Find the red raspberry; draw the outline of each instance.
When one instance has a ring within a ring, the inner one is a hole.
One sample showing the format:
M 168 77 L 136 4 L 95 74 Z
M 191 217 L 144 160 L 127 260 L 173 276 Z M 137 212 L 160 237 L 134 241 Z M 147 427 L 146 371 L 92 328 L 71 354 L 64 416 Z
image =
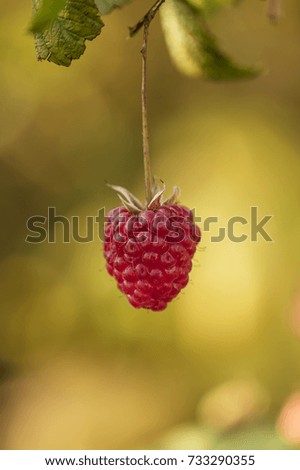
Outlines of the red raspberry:
M 200 230 L 193 221 L 193 214 L 188 208 L 178 205 L 162 205 L 155 211 L 150 209 L 141 211 L 135 216 L 124 207 L 117 207 L 109 212 L 106 221 L 105 229 L 104 252 L 107 263 L 107 271 L 116 279 L 119 288 L 128 298 L 131 305 L 137 308 L 143 308 L 158 311 L 165 309 L 168 303 L 187 285 L 192 265 L 192 259 L 201 238 Z

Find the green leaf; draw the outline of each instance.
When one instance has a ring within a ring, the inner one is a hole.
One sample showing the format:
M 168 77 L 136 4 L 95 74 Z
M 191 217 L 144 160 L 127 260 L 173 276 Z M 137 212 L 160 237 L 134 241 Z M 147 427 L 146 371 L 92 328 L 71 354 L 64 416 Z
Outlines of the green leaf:
M 104 15 L 109 13 L 115 8 L 123 6 L 124 4 L 129 2 L 131 0 L 95 0 L 100 13 Z
M 85 40 L 92 40 L 99 35 L 104 24 L 100 17 L 99 12 L 94 0 L 66 0 L 64 8 L 57 13 L 55 18 L 51 21 L 41 30 L 35 32 L 35 43 L 37 56 L 38 60 L 47 60 L 63 66 L 69 66 L 74 59 L 78 59 L 83 53 L 86 47 Z M 38 16 L 42 8 L 41 0 L 33 0 L 33 8 Z
M 257 76 L 259 73 L 258 69 L 239 66 L 224 52 L 220 48 L 215 37 L 208 27 L 203 10 L 198 7 L 194 7 L 186 0 L 168 0 L 160 9 L 161 19 L 167 45 L 171 56 L 178 69 L 187 75 L 194 77 L 202 76 L 203 78 L 217 81 L 220 80 L 230 80 L 251 78 Z
M 34 33 L 43 31 L 47 26 L 51 22 L 56 19 L 59 13 L 65 6 L 67 0 L 45 0 L 41 1 L 35 0 L 33 3 L 33 9 L 35 12 L 29 30 Z

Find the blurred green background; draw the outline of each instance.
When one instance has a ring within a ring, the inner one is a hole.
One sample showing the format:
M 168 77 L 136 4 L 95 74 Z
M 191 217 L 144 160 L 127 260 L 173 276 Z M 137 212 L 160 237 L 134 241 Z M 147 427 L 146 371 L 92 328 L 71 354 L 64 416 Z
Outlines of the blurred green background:
M 1 215 L 0 432 L 1 449 L 273 449 L 300 448 L 300 213 L 300 111 L 300 6 L 298 0 L 285 0 L 283 17 L 278 27 L 268 23 L 263 2 L 246 0 L 239 8 L 224 11 L 210 21 L 223 45 L 240 63 L 262 65 L 267 72 L 254 81 L 216 84 L 185 78 L 170 63 L 158 20 L 151 28 L 149 60 L 149 106 L 153 171 L 171 187 L 177 183 L 182 189 L 181 203 L 195 208 L 198 216 L 219 216 L 221 225 L 234 215 L 249 216 L 250 206 L 258 206 L 260 215 L 275 215 L 268 228 L 274 242 L 212 243 L 206 232 L 195 259 L 190 284 L 165 312 L 156 313 L 132 309 L 105 270 L 100 240 L 87 244 L 63 244 L 60 236 L 56 244 L 26 245 L 26 220 L 35 213 L 46 216 L 48 206 L 69 217 L 95 215 L 99 208 L 119 205 L 115 196 L 105 186 L 104 180 L 130 188 L 138 197 L 143 195 L 140 100 L 140 58 L 141 36 L 126 41 L 127 26 L 135 23 L 153 2 L 135 2 L 105 18 L 106 25 L 100 37 L 88 44 L 86 54 L 68 69 L 36 61 L 32 37 L 26 31 L 30 16 L 30 3 L 13 0 L 2 5 L 0 23 L 0 115 Z

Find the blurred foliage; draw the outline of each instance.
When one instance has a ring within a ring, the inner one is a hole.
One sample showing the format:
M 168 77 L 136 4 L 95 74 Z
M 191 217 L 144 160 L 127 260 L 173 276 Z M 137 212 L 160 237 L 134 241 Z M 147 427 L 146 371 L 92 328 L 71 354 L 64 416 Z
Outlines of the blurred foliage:
M 162 46 L 163 34 L 157 21 L 151 27 L 149 55 L 149 97 L 152 163 L 154 171 L 170 188 L 177 183 L 182 188 L 182 203 L 194 208 L 200 217 L 219 216 L 221 226 L 233 215 L 249 216 L 250 206 L 258 206 L 260 215 L 274 214 L 268 228 L 274 242 L 210 243 L 210 234 L 205 233 L 191 273 L 191 281 L 181 296 L 160 314 L 132 309 L 105 270 L 101 242 L 64 244 L 60 232 L 56 244 L 26 245 L 26 220 L 34 214 L 47 215 L 47 208 L 54 205 L 60 215 L 81 217 L 80 234 L 85 235 L 85 217 L 96 215 L 98 208 L 119 205 L 104 180 L 130 188 L 138 196 L 143 197 L 143 180 L 140 102 L 140 41 L 124 41 L 124 31 L 134 16 L 140 18 L 153 1 L 135 2 L 109 16 L 109 26 L 99 42 L 93 41 L 84 56 L 70 70 L 35 62 L 31 36 L 24 33 L 29 8 L 18 0 L 12 0 L 2 5 L 0 36 L 1 73 L 0 80 L 0 203 L 2 224 L 0 270 L 0 447 L 6 449 L 93 449 L 160 448 L 164 449 L 299 448 L 300 300 L 299 130 L 300 74 L 300 9 L 297 0 L 285 0 L 285 16 L 277 28 L 269 26 L 262 3 L 246 0 L 236 9 L 224 9 L 211 20 L 213 29 L 234 57 L 245 57 L 245 62 L 268 64 L 270 72 L 252 81 L 218 84 L 201 81 L 190 81 L 175 73 Z
M 46 28 L 52 21 L 56 20 L 61 10 L 65 7 L 67 0 L 33 0 L 32 2 L 33 10 L 34 14 L 32 23 L 30 27 L 30 31 L 35 32 L 40 32 Z
M 104 14 L 104 15 L 109 13 L 115 8 L 120 7 L 129 1 L 131 0 L 95 0 L 95 2 L 99 10 L 100 14 Z
M 207 15 L 213 14 L 217 12 L 221 9 L 225 7 L 229 7 L 237 5 L 238 3 L 242 1 L 243 0 L 187 0 L 187 4 L 188 3 L 192 6 L 197 8 L 201 10 Z
M 186 0 L 168 0 L 161 9 L 162 26 L 165 33 L 166 41 L 172 58 L 180 70 L 187 75 L 196 77 L 201 76 L 207 79 L 216 80 L 226 80 L 251 78 L 257 76 L 259 72 L 253 68 L 243 68 L 237 65 L 225 54 L 220 49 L 215 38 L 209 28 L 205 18 L 205 10 L 193 6 Z
M 40 32 L 48 26 L 51 22 L 55 20 L 60 12 L 65 6 L 67 0 L 44 0 L 42 3 L 41 0 L 32 0 L 32 7 L 35 13 L 33 16 L 32 22 L 29 29 L 33 32 Z

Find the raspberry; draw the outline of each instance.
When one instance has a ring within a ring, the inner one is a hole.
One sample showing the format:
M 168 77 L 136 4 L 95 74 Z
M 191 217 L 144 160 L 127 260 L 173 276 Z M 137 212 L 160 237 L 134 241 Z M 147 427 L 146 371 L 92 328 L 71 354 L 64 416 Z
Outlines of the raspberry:
M 192 266 L 192 259 L 201 238 L 200 230 L 193 221 L 193 214 L 187 207 L 172 204 L 170 205 L 162 205 L 156 210 L 148 209 L 140 211 L 136 214 L 132 214 L 127 208 L 120 206 L 110 211 L 107 216 L 105 228 L 104 251 L 108 273 L 116 279 L 119 288 L 127 297 L 131 305 L 136 308 L 143 308 L 155 311 L 164 310 L 169 302 L 176 297 L 187 284 Z

